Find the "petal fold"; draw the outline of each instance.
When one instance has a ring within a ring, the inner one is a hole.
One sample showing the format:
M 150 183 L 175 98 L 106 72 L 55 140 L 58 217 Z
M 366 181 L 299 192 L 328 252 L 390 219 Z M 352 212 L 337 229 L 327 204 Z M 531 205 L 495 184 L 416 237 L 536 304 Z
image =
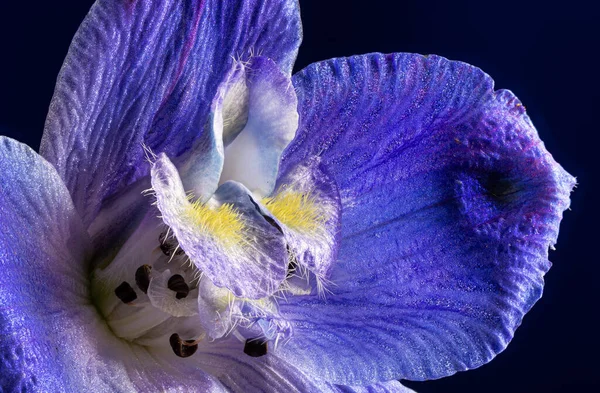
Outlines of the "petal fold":
M 316 277 L 318 289 L 322 290 L 329 276 L 337 258 L 340 230 L 341 205 L 339 193 L 335 183 L 324 171 L 316 159 L 294 167 L 290 170 L 280 174 L 276 190 L 272 196 L 262 200 L 263 206 L 268 212 L 279 224 L 285 236 L 295 275 L 303 279 L 311 277 L 305 277 L 309 271 Z
M 288 258 L 284 240 L 280 231 L 265 220 L 256 207 L 256 203 L 248 190 L 239 183 L 229 182 L 221 185 L 213 197 L 205 204 L 199 202 L 191 203 L 185 192 L 176 168 L 165 155 L 160 154 L 154 164 L 152 170 L 152 184 L 163 220 L 172 230 L 180 245 L 202 274 L 206 274 L 216 286 L 228 288 L 238 297 L 256 299 L 268 296 L 278 289 L 285 278 Z
M 301 38 L 300 14 L 297 0 L 235 1 L 223 2 L 219 0 L 150 1 L 98 0 L 93 6 L 75 36 L 59 76 L 47 119 L 40 153 L 58 169 L 86 226 L 93 220 L 103 200 L 149 173 L 149 166 L 145 159 L 144 145 L 157 152 L 166 152 L 173 158 L 187 151 L 202 132 L 208 116 L 210 105 L 220 83 L 235 61 L 233 55 L 245 60 L 256 51 L 271 58 L 289 75 Z
M 223 171 L 221 175 L 220 184 L 230 180 L 242 183 L 256 195 L 260 197 L 269 196 L 274 189 L 278 171 L 280 158 L 283 151 L 294 137 L 298 125 L 297 98 L 289 76 L 280 70 L 273 60 L 263 57 L 254 57 L 246 64 L 240 64 L 241 69 L 230 87 L 230 93 L 226 96 L 223 110 L 225 129 L 223 133 L 226 144 Z M 247 116 L 243 115 L 247 110 Z
M 438 57 L 407 54 L 374 54 L 315 63 L 293 77 L 299 100 L 300 124 L 297 137 L 284 154 L 281 171 L 285 172 L 316 158 L 338 185 L 342 204 L 341 239 L 337 262 L 332 272 L 333 293 L 324 300 L 314 296 L 291 296 L 279 305 L 281 316 L 292 323 L 295 337 L 281 349 L 280 355 L 306 372 L 339 384 L 358 385 L 400 378 L 419 380 L 441 377 L 485 364 L 506 347 L 523 317 L 541 295 L 544 275 L 549 268 L 548 249 L 555 244 L 563 211 L 569 206 L 569 195 L 575 183 L 545 149 L 520 102 L 507 90 L 494 91 L 491 78 L 475 67 Z

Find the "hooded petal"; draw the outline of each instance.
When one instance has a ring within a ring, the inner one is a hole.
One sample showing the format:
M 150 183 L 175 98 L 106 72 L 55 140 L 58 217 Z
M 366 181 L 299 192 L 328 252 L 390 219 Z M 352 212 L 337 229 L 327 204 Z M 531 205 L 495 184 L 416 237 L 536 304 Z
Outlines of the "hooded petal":
M 273 192 L 278 171 L 281 154 L 294 137 L 298 125 L 297 98 L 289 76 L 280 70 L 272 60 L 264 57 L 255 57 L 250 60 L 230 90 L 234 90 L 226 98 L 223 111 L 224 120 L 230 123 L 223 134 L 226 143 L 223 170 L 220 181 L 221 184 L 230 180 L 242 183 L 256 195 L 262 197 L 268 196 Z M 240 114 L 247 112 L 243 127 L 238 126 Z M 246 89 L 240 89 L 239 85 L 247 85 Z
M 208 276 L 216 286 L 229 288 L 236 296 L 256 299 L 271 295 L 281 284 L 286 277 L 288 257 L 283 237 L 279 230 L 266 221 L 256 208 L 256 203 L 248 190 L 237 182 L 228 182 L 220 186 L 212 199 L 206 203 L 189 201 L 176 168 L 165 155 L 161 154 L 152 166 L 152 186 L 157 198 L 157 204 L 165 224 L 171 228 L 181 247 L 200 271 Z
M 218 86 L 234 62 L 233 56 L 247 57 L 255 51 L 274 59 L 289 75 L 301 37 L 300 17 L 297 0 L 240 1 L 196 0 L 174 1 L 98 0 L 82 24 L 74 39 L 60 74 L 48 116 L 41 146 L 41 154 L 55 166 L 65 182 L 86 225 L 92 221 L 103 200 L 148 173 L 149 167 L 144 158 L 143 143 L 158 152 L 166 152 L 174 158 L 189 148 L 201 133 Z
M 271 58 L 253 57 L 246 62 L 239 61 L 235 63 L 220 85 L 211 105 L 211 111 L 203 133 L 196 141 L 194 146 L 182 156 L 175 160 L 185 189 L 191 192 L 205 203 L 216 190 L 217 186 L 231 180 L 242 183 L 257 196 L 266 196 L 271 194 L 275 185 L 281 154 L 295 135 L 298 123 L 297 100 L 289 75 L 281 71 Z
M 494 91 L 491 78 L 475 67 L 437 57 L 406 54 L 374 54 L 313 64 L 293 78 L 298 93 L 301 124 L 296 138 L 283 157 L 283 172 L 315 156 L 338 184 L 342 203 L 341 240 L 338 259 L 331 276 L 334 293 L 323 300 L 314 296 L 292 297 L 280 304 L 281 316 L 292 323 L 295 335 L 281 350 L 281 356 L 305 371 L 341 384 L 363 384 L 381 380 L 438 378 L 482 365 L 506 347 L 525 314 L 542 294 L 543 274 L 549 269 L 548 250 L 556 241 L 562 213 L 568 206 L 574 179 L 557 164 L 543 146 L 521 103 L 508 91 Z
M 170 390 L 174 385 L 176 375 L 169 380 L 153 360 L 142 349 L 136 357 L 127 344 L 111 335 L 89 299 L 88 277 L 84 262 L 89 245 L 89 240 L 64 184 L 53 167 L 28 147 L 8 138 L 0 137 L 0 289 L 0 391 L 88 392 L 136 391 L 157 381 L 155 388 Z M 196 386 L 220 386 L 205 375 L 199 373 Z M 127 359 L 136 361 L 127 364 Z M 162 379 L 154 381 L 155 376 Z

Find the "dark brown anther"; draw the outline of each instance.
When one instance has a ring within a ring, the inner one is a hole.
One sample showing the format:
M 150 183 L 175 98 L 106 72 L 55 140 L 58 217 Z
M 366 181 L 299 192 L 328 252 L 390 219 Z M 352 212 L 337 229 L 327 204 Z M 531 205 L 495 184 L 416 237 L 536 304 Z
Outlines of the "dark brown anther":
M 267 354 L 268 342 L 258 338 L 254 339 L 250 339 L 246 340 L 244 348 L 244 353 L 252 357 L 260 357 Z
M 178 242 L 173 238 L 167 238 L 167 232 L 162 232 L 159 236 L 160 250 L 167 256 L 172 256 L 174 252 L 175 256 L 184 255 L 184 251 L 180 248 Z
M 182 340 L 177 333 L 170 335 L 169 342 L 175 354 L 179 357 L 186 358 L 193 355 L 197 351 L 198 347 L 194 340 Z
M 135 291 L 130 285 L 130 284 L 126 282 L 122 282 L 115 290 L 115 294 L 122 302 L 127 304 L 132 302 L 137 299 L 137 295 Z
M 167 285 L 168 288 L 176 293 L 176 299 L 182 299 L 188 296 L 190 290 L 184 279 L 181 275 L 177 274 L 169 278 Z
M 137 269 L 135 273 L 135 280 L 138 287 L 143 293 L 147 294 L 150 281 L 150 273 L 152 269 L 151 265 L 144 264 Z

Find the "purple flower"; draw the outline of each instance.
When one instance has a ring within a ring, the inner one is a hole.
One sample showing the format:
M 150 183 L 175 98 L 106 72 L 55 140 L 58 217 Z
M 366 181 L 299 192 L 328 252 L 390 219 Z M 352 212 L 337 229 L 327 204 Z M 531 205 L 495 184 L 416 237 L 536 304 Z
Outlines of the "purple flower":
M 525 314 L 542 294 L 543 274 L 549 269 L 548 252 L 557 239 L 559 223 L 575 182 L 548 154 L 520 102 L 508 91 L 494 91 L 491 78 L 475 67 L 438 57 L 409 54 L 373 54 L 323 61 L 290 76 L 302 35 L 297 0 L 228 1 L 209 0 L 98 0 L 76 35 L 58 79 L 39 154 L 10 138 L 0 137 L 0 386 L 3 391 L 79 392 L 145 391 L 328 392 L 407 392 L 396 379 L 420 380 L 438 378 L 482 365 L 506 347 Z

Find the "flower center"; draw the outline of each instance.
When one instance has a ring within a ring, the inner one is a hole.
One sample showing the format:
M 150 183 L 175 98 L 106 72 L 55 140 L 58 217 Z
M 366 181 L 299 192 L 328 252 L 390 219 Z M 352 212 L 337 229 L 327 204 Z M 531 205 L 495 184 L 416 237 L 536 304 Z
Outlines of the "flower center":
M 162 341 L 163 346 L 170 345 L 178 356 L 186 357 L 194 353 L 192 342 L 206 337 L 206 332 L 199 320 L 198 302 L 200 286 L 203 279 L 200 272 L 189 260 L 175 239 L 165 230 L 157 230 L 157 219 L 147 218 L 123 246 L 110 264 L 103 269 L 96 269 L 92 277 L 94 299 L 110 327 L 117 336 L 141 345 L 154 346 Z M 174 345 L 175 340 L 180 344 Z
M 157 218 L 155 212 L 149 214 L 118 252 L 114 259 L 106 267 L 95 269 L 92 278 L 93 298 L 115 335 L 139 345 L 153 347 L 169 347 L 177 356 L 185 358 L 197 354 L 199 346 L 208 345 L 216 340 L 234 339 L 243 343 L 244 351 L 248 356 L 261 356 L 267 353 L 268 344 L 271 340 L 274 345 L 289 334 L 289 326 L 276 318 L 277 306 L 275 299 L 271 297 L 253 300 L 237 297 L 227 288 L 218 287 L 190 261 L 171 231 Z M 287 279 L 295 277 L 296 264 L 291 256 L 288 263 Z M 278 225 L 269 221 L 269 225 Z

